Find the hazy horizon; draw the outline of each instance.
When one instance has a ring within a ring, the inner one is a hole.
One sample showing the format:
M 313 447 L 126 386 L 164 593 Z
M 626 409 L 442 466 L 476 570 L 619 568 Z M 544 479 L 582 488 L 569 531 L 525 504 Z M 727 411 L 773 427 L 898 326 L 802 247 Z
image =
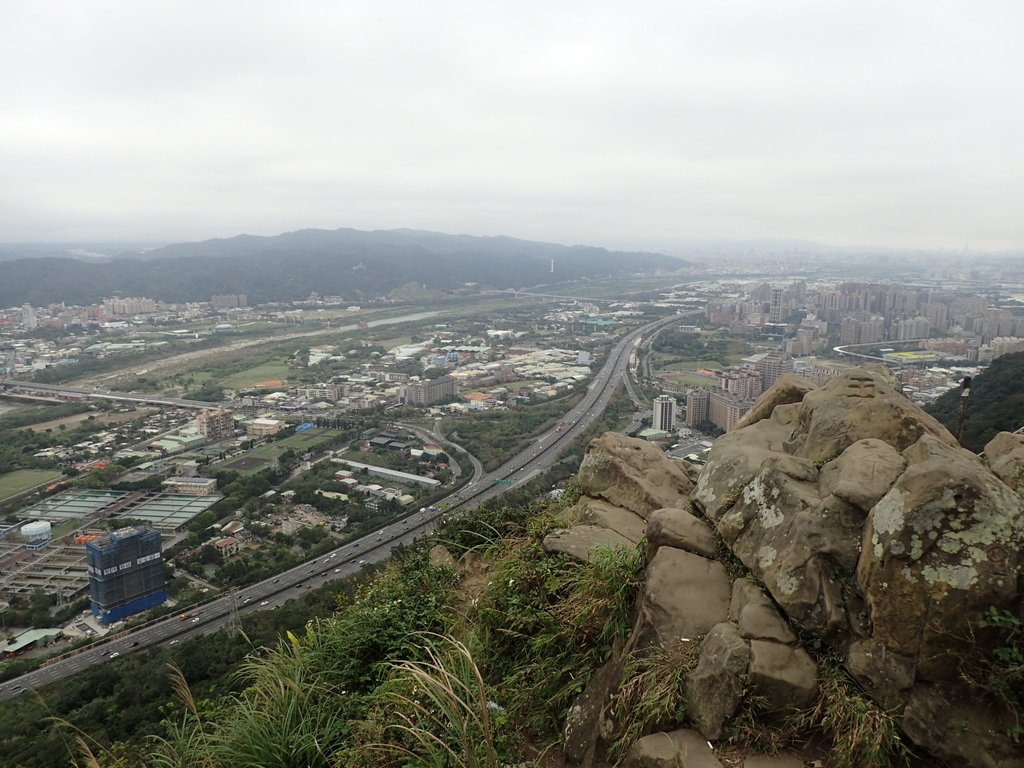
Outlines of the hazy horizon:
M 996 252 L 1024 249 L 1024 222 L 1016 209 L 1024 195 L 1024 104 L 1012 97 L 1024 87 L 1024 56 L 1015 37 L 1024 24 L 1024 6 L 1000 0 L 978 7 L 923 2 L 822 4 L 804 0 L 697 5 L 646 1 L 628 9 L 608 2 L 543 4 L 313 2 L 286 6 L 265 2 L 144 4 L 75 0 L 58 5 L 6 3 L 1 57 L 5 108 L 0 116 L 0 161 L 6 173 L 0 196 L 0 243 L 185 242 L 247 234 L 267 236 L 302 229 L 417 229 L 635 250 L 670 250 L 699 242 L 800 241 L 838 248 Z

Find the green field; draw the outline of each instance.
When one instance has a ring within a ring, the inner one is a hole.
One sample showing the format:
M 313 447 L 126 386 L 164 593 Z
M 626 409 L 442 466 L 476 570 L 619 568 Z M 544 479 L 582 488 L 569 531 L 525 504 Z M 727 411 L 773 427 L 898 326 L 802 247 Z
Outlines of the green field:
M 702 388 L 708 388 L 714 385 L 715 381 L 713 378 L 691 373 L 670 373 L 658 377 L 679 384 Z
M 281 379 L 286 380 L 290 372 L 290 366 L 282 360 L 272 360 L 260 365 L 232 374 L 224 378 L 220 383 L 225 387 L 237 389 L 250 387 L 259 382 Z
M 298 452 L 302 452 L 311 446 L 324 440 L 332 438 L 341 434 L 341 430 L 327 429 L 310 429 L 310 430 L 292 435 L 273 444 L 277 446 L 282 446 L 282 451 L 288 448 L 292 448 Z
M 261 445 L 251 451 L 239 456 L 233 457 L 224 462 L 213 465 L 218 469 L 226 469 L 248 473 L 255 472 L 270 466 L 285 451 L 290 448 L 301 454 L 310 447 L 315 444 L 340 434 L 339 430 L 323 429 L 313 429 L 290 436 L 282 440 Z
M 688 372 L 703 369 L 723 369 L 727 365 L 718 359 L 702 359 L 700 360 L 689 360 L 679 361 L 663 366 L 657 366 L 658 371 L 667 371 L 671 372 L 684 371 Z
M 0 475 L 0 500 L 2 500 L 38 485 L 58 479 L 64 474 L 59 470 L 51 469 L 20 469 Z

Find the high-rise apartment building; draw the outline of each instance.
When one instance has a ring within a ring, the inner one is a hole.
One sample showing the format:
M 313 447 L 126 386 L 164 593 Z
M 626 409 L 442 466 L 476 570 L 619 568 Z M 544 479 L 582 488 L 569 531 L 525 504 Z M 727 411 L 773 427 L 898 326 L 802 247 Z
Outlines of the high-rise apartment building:
M 119 297 L 110 299 L 104 301 L 104 311 L 109 316 L 126 316 L 152 313 L 156 311 L 156 304 L 154 300 L 146 297 Z
M 783 289 L 779 288 L 772 288 L 770 293 L 769 320 L 770 323 L 781 323 L 783 318 Z
M 86 548 L 92 614 L 102 623 L 109 624 L 161 604 L 167 599 L 165 588 L 166 579 L 159 532 L 151 527 L 136 526 L 119 529 L 87 543 Z
M 243 294 L 226 294 L 224 295 L 213 295 L 211 299 L 211 303 L 214 308 L 222 309 L 237 308 L 243 308 L 247 306 L 247 296 Z
M 403 401 L 408 404 L 426 406 L 441 402 L 457 394 L 457 384 L 453 377 L 446 375 L 436 379 L 407 384 L 402 390 Z
M 222 408 L 200 410 L 196 418 L 198 431 L 206 438 L 211 441 L 215 441 L 234 437 L 234 419 L 232 410 Z
M 709 420 L 709 414 L 710 392 L 704 389 L 691 390 L 687 395 L 687 403 L 686 424 L 689 426 L 695 426 L 700 422 Z
M 675 412 L 676 402 L 674 398 L 668 395 L 660 395 L 654 399 L 653 406 L 653 411 L 652 428 L 659 431 L 672 432 L 675 426 Z
M 774 383 L 783 373 L 792 372 L 793 368 L 793 362 L 791 357 L 782 351 L 776 350 L 766 355 L 758 364 L 758 369 L 761 374 L 761 380 L 764 391 L 770 388 Z
M 22 325 L 27 330 L 33 330 L 39 327 L 39 322 L 35 310 L 30 304 L 26 303 L 22 308 L 21 314 L 22 316 Z
M 723 430 L 727 432 L 735 426 L 749 408 L 748 404 L 742 402 L 733 395 L 725 391 L 718 391 L 710 393 L 709 402 L 709 420 Z
M 742 400 L 755 400 L 762 392 L 762 385 L 761 374 L 753 370 L 743 370 L 739 371 L 726 371 L 721 378 L 722 388 Z

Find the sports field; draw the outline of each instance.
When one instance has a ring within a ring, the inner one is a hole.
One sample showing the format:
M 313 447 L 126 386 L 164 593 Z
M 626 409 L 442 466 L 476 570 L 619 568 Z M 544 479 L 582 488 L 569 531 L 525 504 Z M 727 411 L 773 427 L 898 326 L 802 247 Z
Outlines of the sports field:
M 62 477 L 62 471 L 53 469 L 21 469 L 8 472 L 0 475 L 0 501 L 41 484 L 54 481 Z
M 253 386 L 259 382 L 275 380 L 286 380 L 290 372 L 290 368 L 286 362 L 279 360 L 272 360 L 257 366 L 226 376 L 220 383 L 223 386 L 236 389 L 242 389 Z

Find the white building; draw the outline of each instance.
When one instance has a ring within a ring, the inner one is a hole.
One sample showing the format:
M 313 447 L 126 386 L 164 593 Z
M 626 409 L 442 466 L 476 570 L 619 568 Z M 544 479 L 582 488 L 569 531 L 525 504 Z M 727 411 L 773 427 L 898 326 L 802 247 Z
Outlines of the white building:
M 652 429 L 667 432 L 672 432 L 675 424 L 675 408 L 676 404 L 675 399 L 667 395 L 660 395 L 654 399 L 653 410 Z

